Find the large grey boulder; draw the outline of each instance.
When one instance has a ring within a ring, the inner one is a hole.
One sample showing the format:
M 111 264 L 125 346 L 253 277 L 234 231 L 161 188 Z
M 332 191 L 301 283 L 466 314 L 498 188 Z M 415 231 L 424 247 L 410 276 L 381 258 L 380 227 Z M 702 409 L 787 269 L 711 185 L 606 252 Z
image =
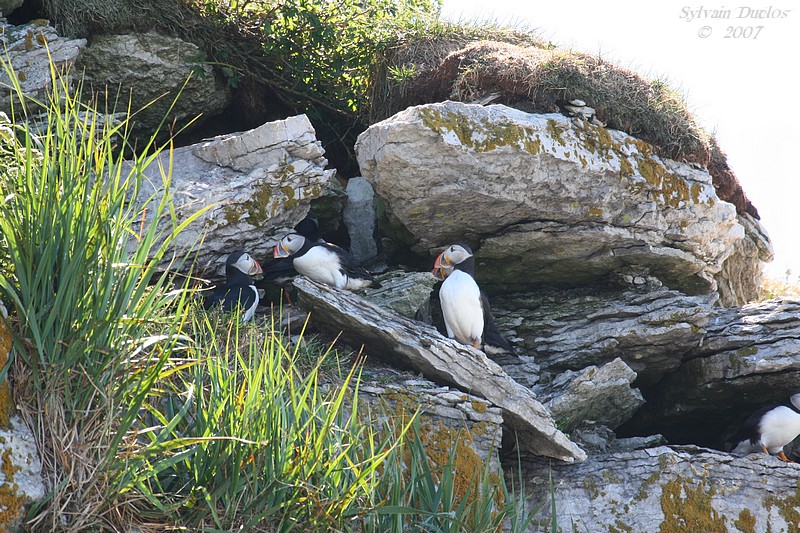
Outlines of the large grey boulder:
M 116 104 L 118 111 L 126 111 L 129 99 L 132 111 L 138 111 L 132 119 L 138 131 L 148 134 L 154 131 L 165 118 L 167 126 L 175 120 L 179 129 L 196 117 L 202 116 L 195 126 L 203 120 L 220 113 L 230 102 L 231 94 L 225 82 L 218 78 L 210 65 L 203 63 L 201 50 L 194 44 L 176 38 L 154 33 L 140 34 L 110 35 L 95 35 L 80 56 L 77 67 L 83 69 L 85 82 L 103 95 L 107 87 L 109 98 L 109 109 Z
M 404 368 L 411 368 L 434 382 L 446 384 L 482 398 L 502 411 L 504 428 L 516 431 L 522 449 L 564 461 L 584 460 L 587 454 L 557 429 L 550 415 L 531 391 L 510 378 L 499 365 L 488 359 L 483 352 L 442 336 L 432 327 L 406 318 L 377 306 L 350 292 L 318 284 L 301 276 L 294 280 L 302 305 L 310 310 L 314 326 L 330 334 L 338 336 L 355 347 L 364 346 L 368 354 Z
M 551 474 L 555 490 L 556 522 L 560 529 L 580 531 L 633 531 L 637 532 L 674 531 L 711 531 L 776 532 L 796 531 L 800 522 L 800 493 L 797 488 L 800 465 L 784 463 L 763 453 L 740 457 L 693 446 L 677 447 L 661 447 L 624 453 L 594 456 L 579 464 L 565 465 L 528 457 L 522 459 L 522 474 L 530 506 L 545 502 L 536 518 L 546 524 L 551 516 L 549 482 Z M 517 472 L 508 471 L 509 480 L 518 480 Z
M 48 91 L 52 84 L 51 61 L 58 68 L 71 67 L 77 59 L 81 51 L 86 45 L 86 39 L 68 39 L 60 37 L 47 20 L 39 20 L 19 26 L 10 25 L 0 19 L 0 40 L 7 54 L 7 60 L 15 71 L 23 93 L 37 100 L 46 101 Z M 0 69 L 0 111 L 11 114 L 12 100 L 10 78 L 4 69 Z M 67 74 L 74 72 L 72 68 Z M 14 96 L 13 101 L 19 100 Z
M 272 256 L 272 248 L 281 234 L 287 232 L 308 213 L 310 200 L 321 196 L 335 170 L 325 170 L 324 151 L 307 116 L 300 115 L 273 122 L 242 133 L 219 136 L 197 144 L 161 153 L 159 158 L 146 168 L 145 174 L 150 181 L 139 194 L 143 200 L 154 194 L 158 197 L 167 189 L 160 169 L 172 169 L 170 189 L 178 224 L 205 207 L 209 209 L 177 237 L 172 249 L 179 255 L 192 251 L 201 270 L 222 272 L 226 255 L 235 250 L 245 250 L 260 259 Z M 165 232 L 175 222 L 166 216 L 162 222 Z
M 613 429 L 628 421 L 636 410 L 644 404 L 644 400 L 639 390 L 631 387 L 637 374 L 619 358 L 600 367 L 591 366 L 577 372 L 567 371 L 561 374 L 549 384 L 536 386 L 533 390 L 557 422 L 559 428 L 567 432 L 583 425 L 601 424 Z
M 707 171 L 657 156 L 650 145 L 626 134 L 555 114 L 531 114 L 499 105 L 483 106 L 449 102 L 412 107 L 372 126 L 358 137 L 356 151 L 362 173 L 385 203 L 388 214 L 383 221 L 386 233 L 405 240 L 412 251 L 424 258 L 453 242 L 465 241 L 476 250 L 478 280 L 511 290 L 535 283 L 580 284 L 599 280 L 611 273 L 646 270 L 670 286 L 691 294 L 717 290 L 716 276 L 745 233 L 733 205 L 718 199 Z

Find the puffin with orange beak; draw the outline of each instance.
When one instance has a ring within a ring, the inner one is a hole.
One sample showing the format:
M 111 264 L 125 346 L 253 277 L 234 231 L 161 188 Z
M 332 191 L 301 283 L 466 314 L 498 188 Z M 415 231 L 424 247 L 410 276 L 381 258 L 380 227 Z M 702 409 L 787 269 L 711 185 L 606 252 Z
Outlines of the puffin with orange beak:
M 781 461 L 792 462 L 785 454 L 783 447 L 791 442 L 800 435 L 800 391 L 790 397 L 788 402 L 761 408 L 746 419 L 741 428 L 737 440 L 738 444 L 731 452 L 736 453 L 748 453 L 756 451 L 762 451 L 770 455 L 776 455 Z
M 368 272 L 358 264 L 352 256 L 340 247 L 326 242 L 313 241 L 299 234 L 288 234 L 277 243 L 274 249 L 274 258 L 291 258 L 295 271 L 317 282 L 340 288 L 351 290 L 357 290 L 369 287 L 378 288 L 382 285 Z
M 488 354 L 495 355 L 503 353 L 515 354 L 513 347 L 500 333 L 493 318 L 487 296 L 479 288 L 474 278 L 475 261 L 472 250 L 466 244 L 453 244 L 446 249 L 435 259 L 433 274 L 437 279 L 443 280 L 439 293 L 443 316 L 448 336 L 464 344 L 468 344 L 476 348 L 482 348 Z
M 254 285 L 251 276 L 262 274 L 262 268 L 258 262 L 245 252 L 237 251 L 228 255 L 226 262 L 226 281 L 224 285 L 218 288 L 204 300 L 204 308 L 209 309 L 220 304 L 224 312 L 230 312 L 239 306 L 243 313 L 241 317 L 242 322 L 246 322 L 252 319 L 259 301 L 258 291 Z

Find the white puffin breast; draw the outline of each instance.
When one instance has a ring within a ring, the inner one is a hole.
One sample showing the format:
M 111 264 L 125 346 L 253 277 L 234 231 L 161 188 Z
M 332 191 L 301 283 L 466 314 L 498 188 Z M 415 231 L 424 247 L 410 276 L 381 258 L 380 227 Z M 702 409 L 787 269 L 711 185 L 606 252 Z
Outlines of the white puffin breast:
M 769 411 L 764 415 L 759 423 L 759 431 L 761 435 L 761 442 L 772 454 L 780 452 L 784 446 L 796 438 L 800 433 L 800 414 L 786 406 L 779 406 Z
M 299 273 L 315 281 L 339 288 L 344 288 L 347 282 L 347 277 L 341 273 L 339 259 L 337 255 L 323 246 L 314 246 L 301 256 L 293 258 L 293 264 L 295 269 Z
M 480 298 L 480 290 L 474 279 L 468 274 L 459 270 L 454 270 L 444 281 L 440 290 L 440 299 L 445 323 L 449 337 L 454 338 L 463 344 L 473 344 L 481 339 L 484 327 L 483 313 Z
M 251 307 L 245 311 L 244 315 L 241 317 L 242 322 L 246 322 L 252 319 L 254 315 L 259 302 L 259 294 L 257 289 L 254 285 L 250 285 L 247 287 L 255 293 L 255 300 Z

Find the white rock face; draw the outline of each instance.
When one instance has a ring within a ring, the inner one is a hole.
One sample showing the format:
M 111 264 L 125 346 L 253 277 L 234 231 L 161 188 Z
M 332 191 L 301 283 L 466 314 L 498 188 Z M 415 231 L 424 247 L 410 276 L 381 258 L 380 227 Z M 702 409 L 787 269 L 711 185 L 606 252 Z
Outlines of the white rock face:
M 20 26 L 12 26 L 0 21 L 0 40 L 9 53 L 7 58 L 17 75 L 20 86 L 24 94 L 40 100 L 45 100 L 47 90 L 51 84 L 50 57 L 57 67 L 72 66 L 86 44 L 86 39 L 66 39 L 59 36 L 49 22 L 41 20 Z M 0 87 L 4 88 L 0 93 L 0 111 L 11 113 L 11 97 L 5 89 L 11 82 L 4 69 L 0 69 Z
M 718 200 L 709 173 L 685 164 L 657 157 L 650 145 L 621 132 L 571 120 L 559 114 L 530 114 L 500 105 L 483 106 L 449 102 L 412 107 L 367 129 L 359 138 L 355 148 L 363 176 L 370 181 L 390 212 L 389 224 L 412 235 L 411 249 L 423 257 L 452 242 L 465 241 L 476 249 L 478 279 L 512 288 L 534 282 L 577 283 L 596 280 L 610 273 L 645 268 L 670 285 L 691 292 L 706 292 L 717 288 L 713 277 L 744 235 L 733 205 Z
M 181 234 L 175 244 L 175 250 L 181 255 L 196 246 L 197 264 L 203 269 L 209 268 L 222 272 L 226 255 L 235 250 L 245 250 L 260 260 L 271 255 L 271 249 L 283 233 L 288 231 L 307 214 L 310 200 L 321 195 L 335 171 L 323 169 L 327 163 L 322 146 L 316 138 L 314 129 L 305 114 L 279 121 L 271 122 L 243 133 L 220 136 L 201 143 L 176 149 L 172 155 L 172 180 L 170 188 L 179 222 L 207 206 L 211 208 Z M 158 161 L 153 162 L 144 173 L 159 188 L 147 187 L 141 192 L 140 199 L 165 190 L 159 168 L 170 169 L 169 153 L 162 153 Z M 163 220 L 165 231 L 171 221 Z

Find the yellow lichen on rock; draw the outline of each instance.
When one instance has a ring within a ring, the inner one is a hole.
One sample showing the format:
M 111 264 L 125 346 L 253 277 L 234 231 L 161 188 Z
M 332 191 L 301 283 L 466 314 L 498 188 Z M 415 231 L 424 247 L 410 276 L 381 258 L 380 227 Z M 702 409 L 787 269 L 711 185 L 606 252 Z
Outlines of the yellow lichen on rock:
M 701 480 L 694 487 L 691 480 L 680 476 L 675 479 L 666 483 L 662 486 L 661 507 L 664 514 L 664 520 L 659 529 L 659 533 L 689 533 L 701 531 L 709 533 L 727 533 L 726 518 L 718 513 L 713 507 L 712 498 L 716 492 L 714 488 L 707 486 L 705 481 Z

